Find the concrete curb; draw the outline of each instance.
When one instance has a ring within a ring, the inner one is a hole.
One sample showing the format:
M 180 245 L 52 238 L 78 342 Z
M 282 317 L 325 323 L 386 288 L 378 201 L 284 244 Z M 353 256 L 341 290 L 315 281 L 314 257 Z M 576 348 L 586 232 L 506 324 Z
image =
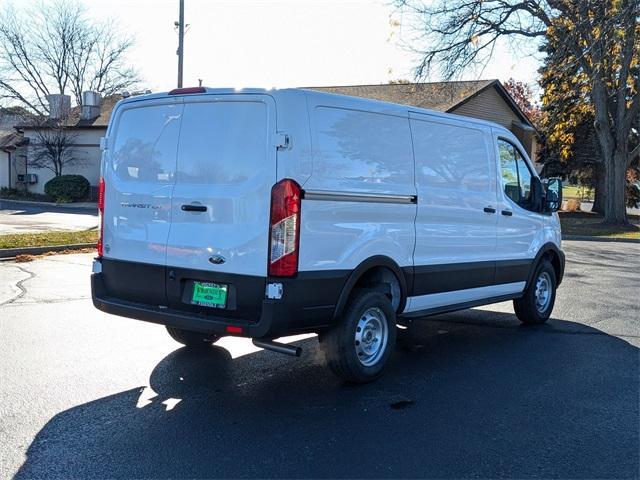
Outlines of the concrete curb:
M 562 239 L 570 241 L 584 241 L 605 242 L 628 243 L 636 244 L 640 244 L 640 239 L 619 238 L 611 237 L 588 236 L 576 235 L 563 235 Z
M 19 255 L 27 254 L 32 255 L 36 255 L 51 252 L 56 252 L 66 250 L 77 250 L 87 248 L 95 248 L 96 244 L 94 243 L 84 243 L 82 244 L 60 245 L 55 246 L 33 247 L 10 248 L 0 249 L 0 259 L 6 259 L 13 258 Z

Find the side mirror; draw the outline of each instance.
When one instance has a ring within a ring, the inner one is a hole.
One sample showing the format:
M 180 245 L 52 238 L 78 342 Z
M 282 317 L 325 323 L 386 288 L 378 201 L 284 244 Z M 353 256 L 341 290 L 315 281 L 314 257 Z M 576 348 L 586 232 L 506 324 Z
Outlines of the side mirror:
M 543 207 L 545 212 L 555 212 L 559 210 L 562 204 L 562 180 L 558 178 L 550 178 L 544 180 L 544 184 L 545 194 L 544 203 Z

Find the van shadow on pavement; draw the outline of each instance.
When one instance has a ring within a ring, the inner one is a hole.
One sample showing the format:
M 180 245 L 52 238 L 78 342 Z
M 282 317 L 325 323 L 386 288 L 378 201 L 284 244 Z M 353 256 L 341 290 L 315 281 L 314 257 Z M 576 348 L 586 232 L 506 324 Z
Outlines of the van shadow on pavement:
M 225 349 L 215 346 L 200 355 L 181 347 L 162 359 L 150 374 L 151 392 L 142 386 L 69 409 L 53 417 L 37 435 L 16 478 L 51 477 L 97 478 L 166 477 L 433 477 L 444 478 L 481 477 L 631 478 L 639 475 L 638 349 L 625 341 L 580 324 L 555 319 L 543 327 L 518 327 L 513 314 L 468 311 L 439 317 L 436 321 L 413 323 L 384 377 L 368 386 L 343 385 L 326 371 L 315 338 L 299 342 L 306 350 L 300 360 L 263 351 L 233 359 Z

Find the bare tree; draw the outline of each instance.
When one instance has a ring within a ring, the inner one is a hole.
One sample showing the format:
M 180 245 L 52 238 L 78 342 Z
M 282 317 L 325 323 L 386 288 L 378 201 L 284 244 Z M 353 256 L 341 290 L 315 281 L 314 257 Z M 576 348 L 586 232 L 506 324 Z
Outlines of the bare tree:
M 71 94 L 79 105 L 82 100 L 81 95 L 84 90 L 94 90 L 106 96 L 130 87 L 139 81 L 137 73 L 125 64 L 125 56 L 132 44 L 131 38 L 118 34 L 112 22 L 98 23 L 91 21 L 80 4 L 73 0 L 56 0 L 51 3 L 39 3 L 36 8 L 18 10 L 11 5 L 6 6 L 0 13 L 0 97 L 16 102 L 41 115 L 47 114 L 49 106 L 46 97 L 51 94 Z
M 424 3 L 419 0 L 396 0 L 398 5 L 418 15 L 423 33 L 421 38 L 427 47 L 421 50 L 422 60 L 415 71 L 419 77 L 426 75 L 436 66 L 447 79 L 456 76 L 470 66 L 484 64 L 491 58 L 497 41 L 501 38 L 526 40 L 530 44 L 539 46 L 544 42 L 552 43 L 567 61 L 565 68 L 576 67 L 580 75 L 586 75 L 588 87 L 587 95 L 593 104 L 596 136 L 602 152 L 607 193 L 604 208 L 604 221 L 610 223 L 626 223 L 625 192 L 625 173 L 633 157 L 631 141 L 633 125 L 640 113 L 640 23 L 640 0 L 435 0 Z
M 35 168 L 42 169 L 47 169 L 53 172 L 55 176 L 60 176 L 67 167 L 72 166 L 83 165 L 86 160 L 78 155 L 75 149 L 77 141 L 77 134 L 67 126 L 67 120 L 64 118 L 53 121 L 48 119 L 34 120 L 32 118 L 31 124 L 34 134 L 31 138 L 30 149 L 33 151 L 28 159 L 28 165 Z

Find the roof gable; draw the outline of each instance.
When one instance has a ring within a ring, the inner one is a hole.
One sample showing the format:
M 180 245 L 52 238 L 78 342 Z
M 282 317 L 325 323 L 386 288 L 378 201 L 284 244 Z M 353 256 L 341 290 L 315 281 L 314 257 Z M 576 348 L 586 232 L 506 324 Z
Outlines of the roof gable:
M 487 87 L 496 80 L 480 80 L 478 81 L 436 82 L 428 83 L 409 83 L 342 86 L 318 87 L 310 87 L 311 90 L 368 98 L 387 102 L 407 105 L 446 112 L 466 99 Z

